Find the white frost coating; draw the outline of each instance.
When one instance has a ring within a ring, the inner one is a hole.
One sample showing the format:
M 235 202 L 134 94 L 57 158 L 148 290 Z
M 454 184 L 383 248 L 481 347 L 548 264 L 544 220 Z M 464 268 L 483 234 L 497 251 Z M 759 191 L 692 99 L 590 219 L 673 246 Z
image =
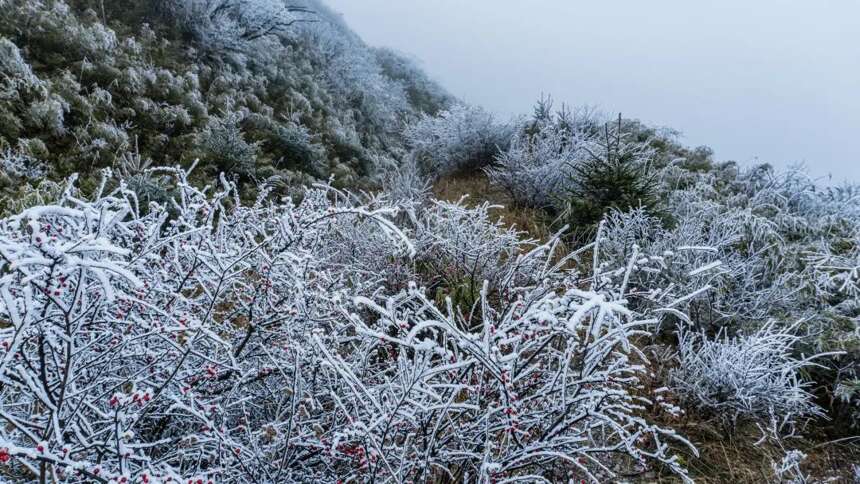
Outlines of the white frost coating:
M 38 472 L 40 459 L 52 469 L 80 470 L 84 478 L 161 482 L 211 479 L 226 483 L 335 482 L 344 476 L 360 482 L 436 482 L 453 470 L 477 482 L 612 478 L 614 454 L 660 463 L 686 480 L 685 470 L 670 450 L 669 441 L 692 448 L 683 437 L 640 416 L 647 399 L 645 356 L 634 343 L 669 314 L 682 319 L 683 310 L 668 305 L 685 296 L 673 285 L 643 289 L 635 283 L 641 269 L 637 255 L 616 265 L 601 259 L 601 242 L 564 255 L 559 234 L 544 244 L 528 240 L 491 218 L 489 205 L 474 207 L 440 202 L 414 207 L 408 219 L 383 196 L 356 195 L 321 186 L 305 190 L 300 203 L 274 201 L 265 194 L 248 207 L 240 202 L 233 185 L 223 179 L 220 191 L 192 187 L 184 170 L 170 169 L 178 193 L 167 206 L 153 204 L 144 216 L 132 209 L 134 197 L 121 190 L 83 201 L 71 186 L 62 202 L 0 221 L 0 420 L 0 448 Z M 414 283 L 418 265 L 443 269 L 440 278 L 453 292 L 432 295 Z M 600 273 L 580 274 L 570 262 L 592 249 Z
M 689 272 L 688 276 L 692 277 L 712 270 L 723 265 L 721 261 L 715 261 L 713 262 Z
M 800 379 L 799 371 L 814 365 L 811 360 L 827 356 L 822 354 L 811 358 L 799 359 L 792 356 L 792 348 L 800 338 L 793 333 L 794 329 L 782 330 L 770 323 L 752 335 L 730 338 L 723 334 L 712 340 L 704 335 L 685 330 L 680 331 L 679 355 L 680 367 L 671 374 L 675 388 L 687 399 L 703 407 L 720 413 L 725 418 L 733 422 L 741 418 L 774 418 L 782 422 L 791 423 L 803 417 L 823 415 L 821 409 L 814 403 L 807 384 Z

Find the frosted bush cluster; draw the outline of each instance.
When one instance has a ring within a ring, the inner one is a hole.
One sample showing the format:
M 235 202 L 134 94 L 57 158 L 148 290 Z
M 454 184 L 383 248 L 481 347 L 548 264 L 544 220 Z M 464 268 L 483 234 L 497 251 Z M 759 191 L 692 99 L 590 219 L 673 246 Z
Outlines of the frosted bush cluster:
M 504 191 L 515 205 L 544 209 L 555 224 L 570 223 L 574 232 L 592 233 L 600 225 L 600 255 L 605 267 L 595 266 L 598 271 L 632 262 L 634 268 L 625 284 L 637 311 L 654 307 L 652 287 L 663 287 L 676 298 L 659 313 L 659 331 L 674 331 L 685 326 L 685 344 L 715 349 L 712 359 L 744 355 L 739 348 L 749 344 L 764 361 L 781 361 L 801 349 L 809 354 L 824 353 L 814 366 L 784 367 L 784 384 L 799 391 L 808 387 L 799 374 L 824 384 L 832 400 L 850 414 L 857 406 L 857 344 L 860 333 L 860 256 L 859 194 L 855 186 L 824 187 L 798 170 L 779 172 L 767 166 L 742 171 L 730 164 L 714 165 L 709 149 L 685 150 L 673 142 L 673 133 L 649 128 L 623 118 L 607 123 L 587 112 L 553 111 L 550 99 L 541 100 L 532 119 L 515 121 L 508 149 L 500 148 L 486 172 L 491 183 Z M 820 413 L 773 403 L 758 381 L 734 378 L 732 392 L 713 391 L 712 383 L 682 369 L 674 375 L 690 394 L 702 396 L 709 406 L 728 406 L 750 418 L 763 419 L 773 414 L 787 420 Z M 448 166 L 450 137 L 423 135 L 413 126 L 413 153 L 426 155 Z M 428 133 L 467 132 L 443 115 L 422 127 Z M 751 334 L 775 341 L 761 345 L 750 342 Z M 468 288 L 457 300 L 469 301 L 474 288 Z M 787 321 L 803 321 L 792 331 Z
M 410 156 L 400 163 L 392 159 L 388 165 L 380 163 L 385 171 L 381 174 L 380 185 L 388 197 L 395 201 L 406 204 L 425 201 L 430 189 L 429 180 L 423 175 L 416 159 Z
M 42 163 L 25 153 L 18 150 L 8 149 L 0 153 L 0 173 L 6 177 L 14 177 L 27 180 L 36 180 L 45 175 L 46 169 Z
M 497 208 L 485 203 L 469 210 L 460 203 L 454 204 L 435 200 L 423 213 L 416 234 L 418 245 L 421 249 L 422 257 L 418 262 L 425 265 L 431 279 L 437 278 L 448 287 L 463 284 L 466 292 L 476 298 L 486 280 L 494 290 L 502 284 L 504 279 L 522 280 L 536 269 L 519 257 L 534 246 L 534 242 L 522 238 L 522 234 L 494 219 L 491 210 Z
M 655 161 L 658 155 L 653 145 L 657 139 L 655 135 L 646 133 L 638 123 L 620 118 L 616 121 L 608 122 L 586 109 L 571 111 L 565 107 L 556 113 L 552 112 L 552 100 L 544 97 L 537 105 L 533 120 L 517 120 L 518 127 L 507 149 L 501 149 L 486 172 L 492 184 L 504 190 L 516 205 L 543 209 L 558 220 L 573 226 L 576 235 L 584 240 L 592 236 L 596 226 L 610 210 L 626 211 L 639 208 L 657 209 L 660 201 L 657 192 Z
M 815 289 L 824 297 L 846 297 L 856 301 L 860 296 L 860 231 L 856 237 L 843 239 L 837 247 L 825 245 L 817 251 L 810 251 L 806 257 L 810 267 L 809 277 Z
M 23 58 L 20 51 L 16 45 L 7 39 L 0 37 L 0 81 L 9 88 L 19 83 L 26 85 L 34 85 L 38 84 L 38 80 L 32 71 L 31 67 Z M 9 96 L 13 95 L 11 91 L 6 92 L 4 88 L 3 96 Z
M 458 104 L 434 116 L 427 115 L 407 128 L 404 134 L 407 144 L 417 156 L 425 173 L 433 177 L 455 173 L 462 170 L 479 168 L 490 163 L 499 149 L 506 146 L 510 138 L 510 128 L 497 122 L 492 114 L 479 107 L 462 104 Z
M 564 117 L 540 119 L 532 123 L 524 123 L 519 127 L 510 144 L 509 149 L 498 154 L 492 167 L 486 170 L 491 182 L 503 188 L 515 202 L 522 205 L 543 208 L 557 207 L 561 202 L 561 197 L 570 181 L 572 167 L 584 154 L 584 144 L 589 135 L 582 131 L 575 120 Z
M 244 117 L 244 113 L 229 113 L 219 118 L 211 118 L 209 123 L 200 135 L 200 144 L 204 153 L 204 157 L 224 171 L 245 175 L 253 174 L 259 149 L 258 145 L 245 141 L 240 125 Z
M 767 419 L 773 417 L 789 424 L 802 417 L 822 415 L 821 409 L 813 403 L 808 384 L 800 380 L 800 372 L 813 364 L 813 358 L 797 358 L 791 352 L 800 338 L 789 331 L 780 329 L 768 324 L 754 334 L 730 338 L 722 334 L 713 340 L 696 332 L 682 331 L 679 336 L 679 368 L 673 372 L 672 379 L 680 394 L 692 402 L 733 422 L 741 418 Z
M 282 1 L 274 0 L 167 0 L 165 9 L 169 12 L 171 18 L 180 22 L 183 29 L 195 39 L 199 45 L 217 55 L 221 55 L 227 52 L 248 53 L 255 41 L 266 37 L 283 35 L 287 33 L 288 28 L 300 22 L 309 20 L 310 9 L 298 6 L 289 6 Z
M 643 254 L 660 260 L 666 270 L 659 273 L 638 273 L 633 282 L 646 287 L 658 281 L 670 280 L 681 288 L 690 290 L 706 286 L 711 289 L 688 302 L 691 315 L 697 326 L 708 329 L 729 326 L 734 322 L 765 319 L 771 310 L 793 305 L 791 285 L 781 284 L 787 276 L 780 275 L 773 266 L 774 258 L 780 257 L 782 249 L 779 237 L 765 220 L 746 211 L 726 211 L 725 207 L 704 199 L 694 192 L 683 192 L 670 201 L 676 221 L 673 227 L 666 228 L 661 220 L 640 209 L 624 212 L 612 212 L 607 219 L 607 256 L 614 260 L 622 260 L 628 257 L 631 243 L 638 244 Z M 706 265 L 708 270 L 696 270 Z
M 433 230 L 430 242 L 400 224 L 401 210 L 381 198 L 353 195 L 324 186 L 307 189 L 299 202 L 274 198 L 263 188 L 255 204 L 242 204 L 232 184 L 223 179 L 218 187 L 193 188 L 185 170 L 157 168 L 148 172 L 171 179 L 173 199 L 144 207 L 124 183 L 109 191 L 104 183 L 89 200 L 71 184 L 49 205 L 33 206 L 0 221 L 0 419 L 0 455 L 11 473 L 67 482 L 320 482 L 377 480 L 391 482 L 447 479 L 482 482 L 535 479 L 600 481 L 654 460 L 685 476 L 679 460 L 671 454 L 667 442 L 690 445 L 673 431 L 652 424 L 639 413 L 648 400 L 638 378 L 645 370 L 633 336 L 648 334 L 654 316 L 630 309 L 623 288 L 633 266 L 595 277 L 566 269 L 583 251 L 564 255 L 555 239 L 523 256 L 481 248 L 492 240 L 477 239 L 470 254 L 462 206 L 436 205 L 413 213 Z M 437 303 L 413 282 L 399 282 L 387 289 L 367 273 L 399 265 L 432 253 L 451 254 L 450 264 L 483 268 L 472 276 L 493 278 L 494 292 L 485 281 L 476 299 L 481 311 L 471 317 L 448 296 Z M 528 260 L 528 277 L 511 277 Z M 502 230 L 487 222 L 472 222 L 482 230 Z M 497 262 L 507 273 L 492 272 L 486 261 Z

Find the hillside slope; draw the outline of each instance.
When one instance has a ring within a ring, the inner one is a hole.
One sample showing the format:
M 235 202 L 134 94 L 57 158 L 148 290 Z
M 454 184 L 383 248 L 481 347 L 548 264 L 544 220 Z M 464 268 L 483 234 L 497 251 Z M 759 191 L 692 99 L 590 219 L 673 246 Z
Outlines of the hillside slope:
M 224 170 L 246 180 L 277 179 L 286 184 L 334 176 L 337 184 L 355 186 L 391 164 L 387 160 L 402 151 L 401 129 L 423 113 L 433 114 L 451 103 L 451 98 L 410 61 L 390 50 L 367 47 L 336 15 L 314 0 L 298 11 L 278 10 L 277 2 L 189 1 L 5 0 L 0 27 L 0 150 L 7 157 L 16 157 L 33 170 L 60 179 L 74 172 L 82 173 L 86 187 L 101 167 L 136 172 L 147 164 L 188 164 L 199 157 L 208 177 Z

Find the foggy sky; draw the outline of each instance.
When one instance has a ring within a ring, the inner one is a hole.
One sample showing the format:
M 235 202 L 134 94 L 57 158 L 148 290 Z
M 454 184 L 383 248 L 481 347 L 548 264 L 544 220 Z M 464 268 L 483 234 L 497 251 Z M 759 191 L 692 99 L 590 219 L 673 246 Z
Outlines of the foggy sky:
M 387 46 L 416 57 L 427 72 L 456 96 L 504 115 L 529 112 L 542 91 L 570 104 L 594 106 L 607 113 L 623 112 L 625 116 L 680 130 L 686 145 L 711 145 L 718 160 L 759 161 L 781 166 L 804 163 L 815 176 L 833 175 L 834 181 L 860 179 L 860 1 L 854 0 L 528 0 L 327 0 L 328 6 L 344 14 L 346 22 L 372 45 Z

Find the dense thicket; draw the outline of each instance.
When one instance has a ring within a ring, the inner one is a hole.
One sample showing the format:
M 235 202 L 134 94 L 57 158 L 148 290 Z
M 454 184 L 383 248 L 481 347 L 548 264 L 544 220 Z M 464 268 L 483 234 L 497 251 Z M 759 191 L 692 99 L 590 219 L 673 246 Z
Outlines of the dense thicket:
M 0 222 L 0 305 L 2 427 L 0 450 L 6 476 L 78 482 L 172 482 L 201 479 L 222 482 L 299 482 L 348 480 L 489 482 L 508 479 L 605 479 L 658 461 L 682 477 L 686 473 L 666 441 L 693 447 L 677 434 L 641 416 L 649 390 L 640 383 L 642 355 L 632 340 L 647 334 L 653 318 L 662 320 L 661 305 L 683 296 L 668 288 L 643 311 L 633 310 L 625 287 L 634 269 L 622 266 L 613 277 L 567 269 L 568 262 L 599 243 L 569 254 L 558 254 L 558 238 L 539 245 L 498 234 L 504 231 L 484 216 L 486 209 L 447 204 L 392 205 L 386 197 L 357 197 L 325 186 L 306 190 L 300 203 L 277 201 L 264 190 L 253 205 L 243 206 L 232 183 L 196 190 L 184 170 L 156 169 L 170 179 L 177 192 L 170 205 L 152 204 L 142 213 L 136 193 L 124 185 L 86 201 L 72 183 L 51 204 L 31 207 Z M 485 277 L 473 300 L 481 315 L 443 295 L 437 303 L 418 285 L 423 260 L 445 267 L 449 285 Z M 399 210 L 412 216 L 395 223 Z
M 280 0 L 0 0 L 0 376 L 0 479 L 69 482 L 461 482 L 604 481 L 661 472 L 687 481 L 701 456 L 683 433 L 709 422 L 734 441 L 769 449 L 766 480 L 807 482 L 807 455 L 796 448 L 798 437 L 852 445 L 860 416 L 860 187 L 823 185 L 799 171 L 716 163 L 709 148 L 684 148 L 672 132 L 586 110 L 554 109 L 550 98 L 542 98 L 531 117 L 501 121 L 482 108 L 455 102 L 408 59 L 387 49 L 370 49 L 321 3 L 286 4 Z M 450 179 L 484 177 L 490 192 L 546 229 L 530 235 L 498 218 L 495 204 L 436 200 L 430 187 Z M 848 461 L 818 476 L 848 478 Z

